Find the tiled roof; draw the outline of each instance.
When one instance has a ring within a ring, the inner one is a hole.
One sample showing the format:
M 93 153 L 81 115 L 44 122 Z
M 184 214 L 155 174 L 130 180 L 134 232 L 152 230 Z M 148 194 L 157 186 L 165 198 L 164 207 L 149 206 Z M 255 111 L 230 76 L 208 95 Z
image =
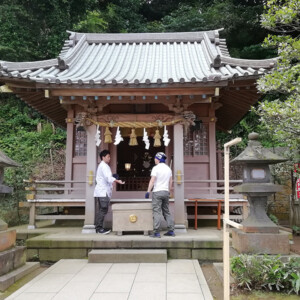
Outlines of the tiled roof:
M 64 46 L 58 58 L 49 60 L 32 62 L 8 62 L 0 61 L 0 77 L 22 78 L 41 83 L 53 84 L 84 85 L 90 86 L 95 85 L 131 85 L 138 86 L 180 83 L 198 83 L 217 82 L 237 78 L 248 78 L 262 74 L 274 66 L 275 59 L 259 60 L 236 59 L 229 56 L 225 40 L 219 38 L 219 30 L 214 31 L 177 33 L 139 33 L 117 34 L 94 34 L 70 32 L 69 39 L 65 41 Z

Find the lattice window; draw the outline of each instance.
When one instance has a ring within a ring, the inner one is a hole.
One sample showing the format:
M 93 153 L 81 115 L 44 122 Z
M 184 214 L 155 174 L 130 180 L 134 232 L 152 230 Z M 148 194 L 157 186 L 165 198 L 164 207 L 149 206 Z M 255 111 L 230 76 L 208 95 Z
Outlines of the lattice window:
M 184 155 L 187 156 L 193 156 L 208 155 L 208 128 L 207 124 L 205 124 L 199 123 L 196 129 L 195 128 L 191 126 L 189 132 L 188 130 L 187 135 L 184 135 Z
M 75 134 L 75 156 L 86 156 L 87 154 L 87 135 L 85 130 L 81 131 L 76 131 Z

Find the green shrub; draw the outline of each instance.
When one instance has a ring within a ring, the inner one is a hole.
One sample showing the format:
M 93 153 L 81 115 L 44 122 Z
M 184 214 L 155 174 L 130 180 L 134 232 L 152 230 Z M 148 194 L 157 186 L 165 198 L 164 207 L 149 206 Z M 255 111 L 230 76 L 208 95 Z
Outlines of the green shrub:
M 292 227 L 292 229 L 294 234 L 296 234 L 296 235 L 300 233 L 300 227 L 295 225 Z
M 274 215 L 272 214 L 270 214 L 268 215 L 272 222 L 273 221 L 277 226 L 279 223 L 278 218 Z
M 272 256 L 266 255 L 262 256 L 252 255 L 247 255 L 243 254 L 243 255 L 236 256 L 231 259 L 231 272 L 237 284 L 240 288 L 260 290 L 261 289 L 273 291 L 273 290 L 299 294 L 300 286 L 300 258 L 292 258 L 285 262 L 282 261 L 280 256 Z

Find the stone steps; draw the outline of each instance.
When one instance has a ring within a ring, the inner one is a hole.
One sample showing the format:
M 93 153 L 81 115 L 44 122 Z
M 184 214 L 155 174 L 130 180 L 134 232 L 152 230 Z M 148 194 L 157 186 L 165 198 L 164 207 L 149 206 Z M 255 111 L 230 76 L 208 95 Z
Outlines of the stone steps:
M 96 249 L 98 250 L 93 250 L 89 252 L 88 257 L 88 262 L 91 263 L 167 263 L 167 249 L 108 249 L 102 250 Z
M 140 233 L 126 233 L 120 236 L 113 232 L 106 235 L 96 234 L 81 234 L 82 227 L 71 227 L 47 228 L 46 227 L 29 231 L 27 228 L 23 231 L 18 232 L 18 239 L 25 239 L 27 248 L 27 261 L 39 257 L 40 262 L 47 261 L 55 262 L 64 259 L 80 259 L 87 258 L 90 251 L 98 249 L 98 250 L 123 249 L 132 250 L 136 249 L 145 250 L 153 249 L 158 250 L 165 249 L 169 259 L 196 259 L 202 261 L 223 261 L 222 250 L 223 245 L 221 232 L 215 228 L 198 228 L 198 230 L 188 229 L 187 233 L 176 232 L 176 237 L 167 237 L 163 235 L 161 238 L 151 238 Z
M 39 262 L 27 262 L 22 266 L 4 275 L 0 276 L 0 291 L 2 292 L 7 289 L 7 288 L 26 275 L 32 272 L 38 268 L 39 268 L 40 264 Z

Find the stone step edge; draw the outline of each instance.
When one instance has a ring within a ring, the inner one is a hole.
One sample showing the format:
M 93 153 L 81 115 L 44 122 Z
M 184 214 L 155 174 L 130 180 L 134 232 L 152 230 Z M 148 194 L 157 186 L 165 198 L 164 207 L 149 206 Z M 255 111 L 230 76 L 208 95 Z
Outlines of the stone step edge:
M 218 263 L 214 262 L 213 265 L 214 270 L 222 283 L 223 286 L 224 275 L 222 274 L 224 274 L 223 269 L 223 263 Z M 230 280 L 229 278 L 230 284 L 232 284 L 236 281 L 234 279 L 230 274 Z
M 0 291 L 2 292 L 6 290 L 7 288 L 26 275 L 32 272 L 38 268 L 39 268 L 40 264 L 39 262 L 26 262 L 26 264 L 8 273 L 1 276 L 0 277 Z
M 89 263 L 120 263 L 125 262 L 130 263 L 134 262 L 136 263 L 149 262 L 158 263 L 167 262 L 167 249 L 108 249 L 106 250 L 100 249 L 93 250 L 88 253 L 88 259 Z

